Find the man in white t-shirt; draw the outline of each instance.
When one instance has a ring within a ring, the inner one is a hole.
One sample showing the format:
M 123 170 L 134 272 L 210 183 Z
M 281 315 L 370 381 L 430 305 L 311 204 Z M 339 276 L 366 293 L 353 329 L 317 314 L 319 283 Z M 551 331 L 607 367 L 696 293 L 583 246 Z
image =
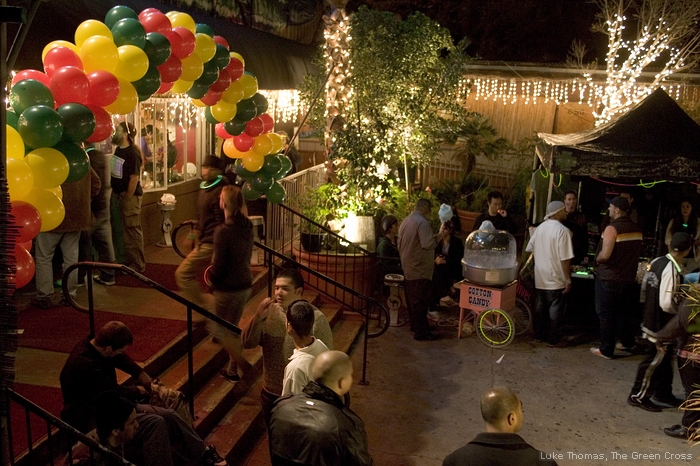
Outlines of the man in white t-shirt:
M 295 349 L 285 369 L 283 384 L 282 396 L 301 393 L 311 378 L 311 370 L 316 356 L 330 349 L 320 340 L 315 338 L 312 334 L 315 316 L 314 308 L 308 302 L 300 300 L 292 303 L 286 312 L 287 321 L 286 325 L 287 331 L 294 341 Z
M 545 220 L 535 231 L 528 244 L 526 250 L 533 253 L 535 265 L 535 286 L 537 290 L 537 305 L 533 320 L 533 327 L 536 339 L 547 342 L 549 347 L 565 347 L 567 342 L 563 338 L 563 324 L 566 305 L 565 295 L 569 292 L 571 287 L 570 268 L 570 260 L 574 257 L 571 231 L 563 225 L 562 221 L 566 219 L 567 214 L 565 204 L 560 201 L 553 201 L 548 205 Z

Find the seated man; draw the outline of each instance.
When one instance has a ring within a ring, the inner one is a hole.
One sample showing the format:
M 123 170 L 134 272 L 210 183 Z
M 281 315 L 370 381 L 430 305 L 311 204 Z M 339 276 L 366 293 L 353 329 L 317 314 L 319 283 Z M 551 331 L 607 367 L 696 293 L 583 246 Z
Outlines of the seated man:
M 345 353 L 338 351 L 326 351 L 317 356 L 312 367 L 313 380 L 304 388 L 303 393 L 278 399 L 273 409 L 269 426 L 269 440 L 273 466 L 300 465 L 348 465 L 361 466 L 374 464 L 368 450 L 366 432 L 362 420 L 343 403 L 343 396 L 349 392 L 353 381 L 351 360 Z
M 481 409 L 482 417 L 486 425 L 486 432 L 478 434 L 474 440 L 450 454 L 443 462 L 443 466 L 529 466 L 556 465 L 555 461 L 543 459 L 543 454 L 525 442 L 517 433 L 522 427 L 523 418 L 522 403 L 514 391 L 506 387 L 492 387 L 481 397 Z

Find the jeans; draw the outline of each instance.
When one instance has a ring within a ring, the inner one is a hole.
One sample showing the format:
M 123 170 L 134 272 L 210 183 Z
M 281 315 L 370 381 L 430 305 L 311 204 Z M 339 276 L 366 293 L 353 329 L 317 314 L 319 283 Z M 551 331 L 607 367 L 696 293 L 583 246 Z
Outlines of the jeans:
M 595 284 L 595 302 L 600 328 L 600 351 L 604 356 L 613 357 L 617 336 L 624 347 L 633 347 L 635 343 L 635 335 L 636 331 L 633 321 L 633 311 L 638 300 L 635 295 L 636 283 L 623 283 L 607 281 L 596 279 Z
M 535 334 L 535 338 L 554 344 L 558 343 L 563 337 L 563 326 L 566 307 L 566 295 L 563 293 L 564 289 L 554 290 L 547 290 L 537 289 L 537 304 L 533 322 L 533 326 Z
M 94 261 L 93 252 L 93 247 L 97 253 L 97 261 L 107 263 L 116 263 L 114 248 L 112 239 L 112 235 L 109 206 L 94 212 L 93 226 L 90 232 L 81 232 L 79 261 Z M 113 281 L 115 276 L 115 269 L 100 269 L 100 278 L 104 281 Z M 81 270 L 79 274 L 79 279 L 84 277 L 85 273 Z
M 50 231 L 48 232 L 40 232 L 35 239 L 35 264 L 37 299 L 49 298 L 53 295 L 54 287 L 54 281 L 52 261 L 56 247 L 60 244 L 63 257 L 63 272 L 70 266 L 78 262 L 79 243 L 80 231 L 70 232 L 58 232 Z M 77 269 L 68 278 L 68 289 L 71 296 L 75 297 L 77 293 Z

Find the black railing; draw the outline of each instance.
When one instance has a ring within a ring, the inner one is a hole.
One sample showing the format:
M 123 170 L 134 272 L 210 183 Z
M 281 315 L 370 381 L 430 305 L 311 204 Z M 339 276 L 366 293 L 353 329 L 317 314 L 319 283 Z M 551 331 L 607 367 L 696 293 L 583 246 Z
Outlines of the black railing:
M 7 439 L 0 438 L 0 459 L 7 460 L 10 466 L 15 466 L 15 464 L 44 466 L 48 464 L 53 466 L 57 460 L 62 464 L 73 465 L 73 454 L 72 445 L 77 442 L 84 444 L 87 449 L 91 464 L 96 464 L 95 459 L 96 454 L 109 459 L 111 463 L 126 466 L 134 466 L 134 465 L 109 449 L 89 437 L 19 394 L 8 388 L 3 390 L 2 395 L 5 412 L 9 419 L 15 405 L 24 411 L 24 415 L 27 439 L 27 450 L 15 457 L 15 447 L 13 427 L 13 422 L 7 422 Z M 35 445 L 32 424 L 32 416 L 36 416 L 46 428 L 45 441 L 39 441 Z M 67 455 L 67 461 L 62 461 L 60 457 Z M 6 445 L 8 450 L 6 455 L 2 450 Z
M 186 394 L 188 399 L 190 412 L 194 418 L 194 359 L 193 355 L 194 347 L 192 311 L 194 311 L 209 319 L 223 326 L 230 331 L 238 335 L 242 334 L 240 328 L 170 290 L 160 284 L 124 265 L 94 262 L 80 262 L 70 266 L 65 270 L 62 281 L 62 289 L 64 297 L 73 307 L 82 312 L 88 313 L 90 324 L 90 338 L 94 337 L 95 332 L 93 287 L 92 270 L 108 268 L 118 270 L 139 280 L 173 300 L 187 307 L 187 320 L 188 382 L 186 386 Z M 79 267 L 86 268 L 88 299 L 88 307 L 83 306 L 75 301 L 68 291 L 68 275 Z

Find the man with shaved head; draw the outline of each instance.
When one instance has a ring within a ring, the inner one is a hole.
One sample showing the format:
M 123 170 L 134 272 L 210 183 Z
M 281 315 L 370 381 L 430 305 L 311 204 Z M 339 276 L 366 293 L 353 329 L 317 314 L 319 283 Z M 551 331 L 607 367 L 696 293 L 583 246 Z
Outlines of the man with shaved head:
M 362 420 L 343 403 L 343 396 L 349 392 L 353 382 L 351 360 L 345 353 L 338 351 L 325 351 L 317 356 L 312 367 L 311 374 L 312 379 L 300 394 L 280 398 L 273 407 L 269 429 L 269 440 L 273 466 L 302 465 L 327 466 L 344 465 L 354 465 L 361 466 L 374 464 L 368 452 L 366 432 Z
M 485 392 L 481 399 L 481 413 L 486 426 L 486 431 L 477 435 L 471 442 L 455 451 L 445 458 L 442 466 L 510 466 L 514 465 L 525 466 L 556 466 L 556 462 L 552 460 L 551 456 L 537 450 L 528 444 L 517 434 L 522 429 L 523 415 L 522 403 L 515 392 L 511 389 L 506 387 L 494 387 Z

